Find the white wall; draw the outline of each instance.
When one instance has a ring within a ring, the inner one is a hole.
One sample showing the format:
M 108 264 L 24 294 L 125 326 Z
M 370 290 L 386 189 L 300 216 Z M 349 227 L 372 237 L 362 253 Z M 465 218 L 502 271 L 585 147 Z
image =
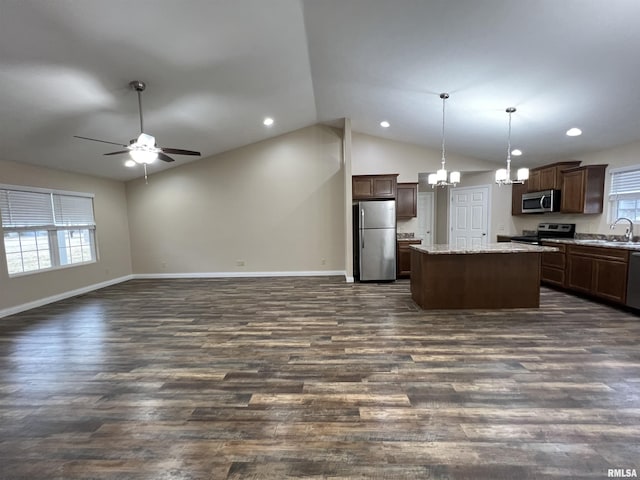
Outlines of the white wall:
M 345 272 L 345 193 L 342 157 L 342 133 L 325 126 L 314 126 L 191 163 L 150 176 L 148 186 L 141 179 L 127 183 L 133 266 L 135 274 L 241 274 L 287 272 Z
M 0 183 L 47 188 L 71 191 L 95 193 L 94 208 L 99 259 L 97 263 L 19 276 L 10 278 L 7 273 L 4 242 L 0 242 L 0 313 L 17 309 L 21 306 L 47 298 L 62 295 L 68 292 L 112 281 L 132 274 L 125 188 L 124 183 L 100 178 L 48 169 L 19 163 L 0 161 Z
M 536 230 L 538 223 L 544 222 L 575 223 L 577 233 L 595 233 L 607 235 L 613 234 L 618 235 L 624 234 L 626 224 L 621 224 L 613 231 L 609 229 L 609 223 L 615 219 L 609 218 L 608 211 L 609 207 L 608 198 L 610 187 L 610 170 L 612 169 L 634 165 L 640 165 L 640 142 L 637 142 L 573 158 L 570 160 L 580 160 L 582 165 L 597 164 L 607 164 L 605 183 L 605 194 L 603 214 L 585 215 L 579 215 L 555 213 L 540 215 L 526 215 L 513 217 L 516 232 L 520 233 L 523 229 L 530 230 Z M 635 229 L 635 235 L 640 234 L 640 226 Z

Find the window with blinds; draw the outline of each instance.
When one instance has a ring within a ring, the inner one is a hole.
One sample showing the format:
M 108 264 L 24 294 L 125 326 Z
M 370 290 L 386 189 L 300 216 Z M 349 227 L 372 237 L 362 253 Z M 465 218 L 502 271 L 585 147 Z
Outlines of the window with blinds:
M 618 218 L 623 217 L 628 218 L 634 222 L 640 221 L 640 166 L 614 170 L 611 173 L 611 179 L 609 195 L 610 207 L 610 220 L 613 221 Z
M 92 195 L 68 192 L 50 191 L 34 188 L 0 185 L 0 210 L 8 272 L 10 276 L 92 262 L 96 262 L 95 233 L 95 224 Z

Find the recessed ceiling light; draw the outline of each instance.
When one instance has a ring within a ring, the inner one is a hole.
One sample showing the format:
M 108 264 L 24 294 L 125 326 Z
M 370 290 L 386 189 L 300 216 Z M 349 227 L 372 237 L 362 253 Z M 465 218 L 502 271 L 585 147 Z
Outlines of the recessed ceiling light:
M 270 117 L 266 117 L 263 121 L 263 124 L 266 126 L 272 126 L 274 123 L 274 119 Z
M 566 135 L 569 136 L 579 136 L 583 133 L 582 132 L 579 128 L 574 127 L 567 130 Z
M 512 155 L 515 156 L 521 156 L 523 152 L 519 149 L 513 149 L 511 152 Z
M 130 167 L 135 167 L 137 164 L 134 160 L 130 159 L 123 164 L 127 167 L 132 168 Z
M 387 121 L 381 121 L 380 124 L 380 126 L 384 128 L 388 128 L 390 127 L 390 123 Z

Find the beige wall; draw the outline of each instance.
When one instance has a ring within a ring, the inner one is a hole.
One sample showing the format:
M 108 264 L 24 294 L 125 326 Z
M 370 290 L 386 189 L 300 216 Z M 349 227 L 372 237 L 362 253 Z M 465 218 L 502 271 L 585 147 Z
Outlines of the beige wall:
M 111 281 L 132 274 L 125 188 L 125 183 L 11 162 L 0 161 L 0 183 L 38 187 L 80 192 L 95 193 L 94 206 L 99 259 L 98 263 L 8 278 L 4 242 L 0 242 L 0 312 L 49 297 L 54 297 L 75 290 Z
M 352 138 L 352 175 L 399 173 L 398 182 L 418 182 L 418 173 L 435 172 L 440 166 L 442 152 L 420 146 L 354 132 Z M 494 170 L 496 165 L 485 161 L 453 154 L 447 154 L 446 163 L 447 170 L 471 171 Z
M 586 215 L 572 215 L 559 213 L 539 215 L 527 215 L 513 217 L 514 221 L 515 231 L 519 233 L 523 230 L 536 230 L 538 223 L 544 222 L 575 223 L 577 233 L 596 233 L 608 235 L 610 234 L 623 235 L 626 227 L 624 223 L 620 225 L 613 231 L 609 229 L 609 223 L 616 219 L 610 219 L 608 213 L 609 207 L 608 198 L 610 178 L 609 173 L 611 169 L 635 165 L 640 165 L 640 142 L 637 142 L 573 158 L 570 160 L 580 160 L 582 165 L 595 164 L 607 164 L 605 184 L 604 214 Z M 634 229 L 636 235 L 640 235 L 640 225 Z
M 141 179 L 127 183 L 127 193 L 134 274 L 213 274 L 217 273 L 248 274 L 255 272 L 345 272 L 345 193 L 342 157 L 342 133 L 325 126 L 314 126 L 191 163 L 150 176 L 148 186 Z

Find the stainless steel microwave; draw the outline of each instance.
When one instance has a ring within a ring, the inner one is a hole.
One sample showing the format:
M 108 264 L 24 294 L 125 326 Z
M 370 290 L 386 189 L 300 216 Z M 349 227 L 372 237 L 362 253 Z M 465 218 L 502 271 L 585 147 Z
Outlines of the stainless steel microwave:
M 536 213 L 557 212 L 560 208 L 560 190 L 546 190 L 542 191 L 522 194 L 522 213 Z

